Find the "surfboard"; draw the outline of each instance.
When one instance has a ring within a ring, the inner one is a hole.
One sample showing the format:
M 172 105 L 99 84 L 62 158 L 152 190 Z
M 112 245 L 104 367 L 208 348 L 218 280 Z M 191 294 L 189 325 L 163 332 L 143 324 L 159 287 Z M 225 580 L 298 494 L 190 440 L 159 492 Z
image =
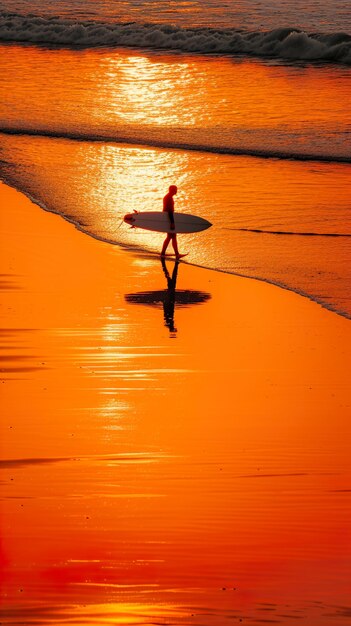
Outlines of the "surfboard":
M 203 231 L 213 225 L 211 223 L 203 218 L 193 215 L 175 212 L 174 217 L 175 229 L 171 230 L 169 216 L 167 212 L 153 211 L 147 212 L 135 212 L 124 215 L 124 222 L 134 227 L 155 232 L 168 233 L 191 233 Z

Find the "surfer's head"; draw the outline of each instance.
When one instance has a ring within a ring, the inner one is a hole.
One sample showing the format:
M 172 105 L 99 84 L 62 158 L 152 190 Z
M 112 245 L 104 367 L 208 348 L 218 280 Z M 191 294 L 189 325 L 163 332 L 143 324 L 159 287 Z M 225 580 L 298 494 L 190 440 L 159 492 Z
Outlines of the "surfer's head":
M 177 194 L 177 186 L 175 185 L 171 185 L 169 188 L 169 192 L 173 197 L 173 195 Z

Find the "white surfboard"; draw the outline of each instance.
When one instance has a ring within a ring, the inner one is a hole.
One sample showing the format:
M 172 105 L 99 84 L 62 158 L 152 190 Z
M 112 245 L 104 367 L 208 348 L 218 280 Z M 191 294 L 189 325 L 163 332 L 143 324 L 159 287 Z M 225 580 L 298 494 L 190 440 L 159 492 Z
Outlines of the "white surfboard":
M 203 231 L 213 225 L 210 222 L 197 216 L 174 212 L 174 218 L 175 228 L 173 231 L 171 228 L 169 216 L 167 212 L 153 211 L 149 212 L 134 212 L 124 216 L 124 222 L 134 227 L 135 227 L 156 232 L 169 233 L 191 233 Z

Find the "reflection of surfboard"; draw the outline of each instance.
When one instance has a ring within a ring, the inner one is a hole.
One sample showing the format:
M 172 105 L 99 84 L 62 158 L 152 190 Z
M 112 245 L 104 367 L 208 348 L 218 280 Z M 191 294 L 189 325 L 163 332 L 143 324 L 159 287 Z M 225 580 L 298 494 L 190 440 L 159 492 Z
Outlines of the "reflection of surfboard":
M 126 294 L 125 298 L 127 302 L 141 305 L 158 306 L 164 303 L 170 296 L 169 290 L 160 290 L 158 291 L 149 291 L 136 293 Z M 174 303 L 179 307 L 189 306 L 206 302 L 211 298 L 210 294 L 201 291 L 187 290 L 175 290 L 171 295 L 174 299 Z
M 174 213 L 175 230 L 170 229 L 170 220 L 167 212 L 153 211 L 151 212 L 135 212 L 124 216 L 124 222 L 134 227 L 135 227 L 156 232 L 169 233 L 192 233 L 205 230 L 211 226 L 211 223 L 204 219 L 194 215 L 179 213 Z

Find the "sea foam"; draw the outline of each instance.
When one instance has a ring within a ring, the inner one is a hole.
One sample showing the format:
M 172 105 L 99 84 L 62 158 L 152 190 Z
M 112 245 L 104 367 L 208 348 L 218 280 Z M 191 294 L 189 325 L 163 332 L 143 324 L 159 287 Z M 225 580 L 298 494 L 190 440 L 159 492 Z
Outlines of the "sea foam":
M 321 33 L 307 33 L 293 27 L 279 28 L 269 31 L 246 31 L 229 28 L 184 28 L 168 24 L 153 24 L 87 21 L 80 21 L 55 17 L 41 17 L 30 14 L 26 16 L 2 11 L 0 15 L 0 42 L 17 42 L 87 48 L 100 46 L 113 47 L 117 46 L 158 49 L 207 54 L 244 55 L 286 59 L 292 61 L 318 61 L 351 64 L 351 36 L 343 32 L 325 34 Z

